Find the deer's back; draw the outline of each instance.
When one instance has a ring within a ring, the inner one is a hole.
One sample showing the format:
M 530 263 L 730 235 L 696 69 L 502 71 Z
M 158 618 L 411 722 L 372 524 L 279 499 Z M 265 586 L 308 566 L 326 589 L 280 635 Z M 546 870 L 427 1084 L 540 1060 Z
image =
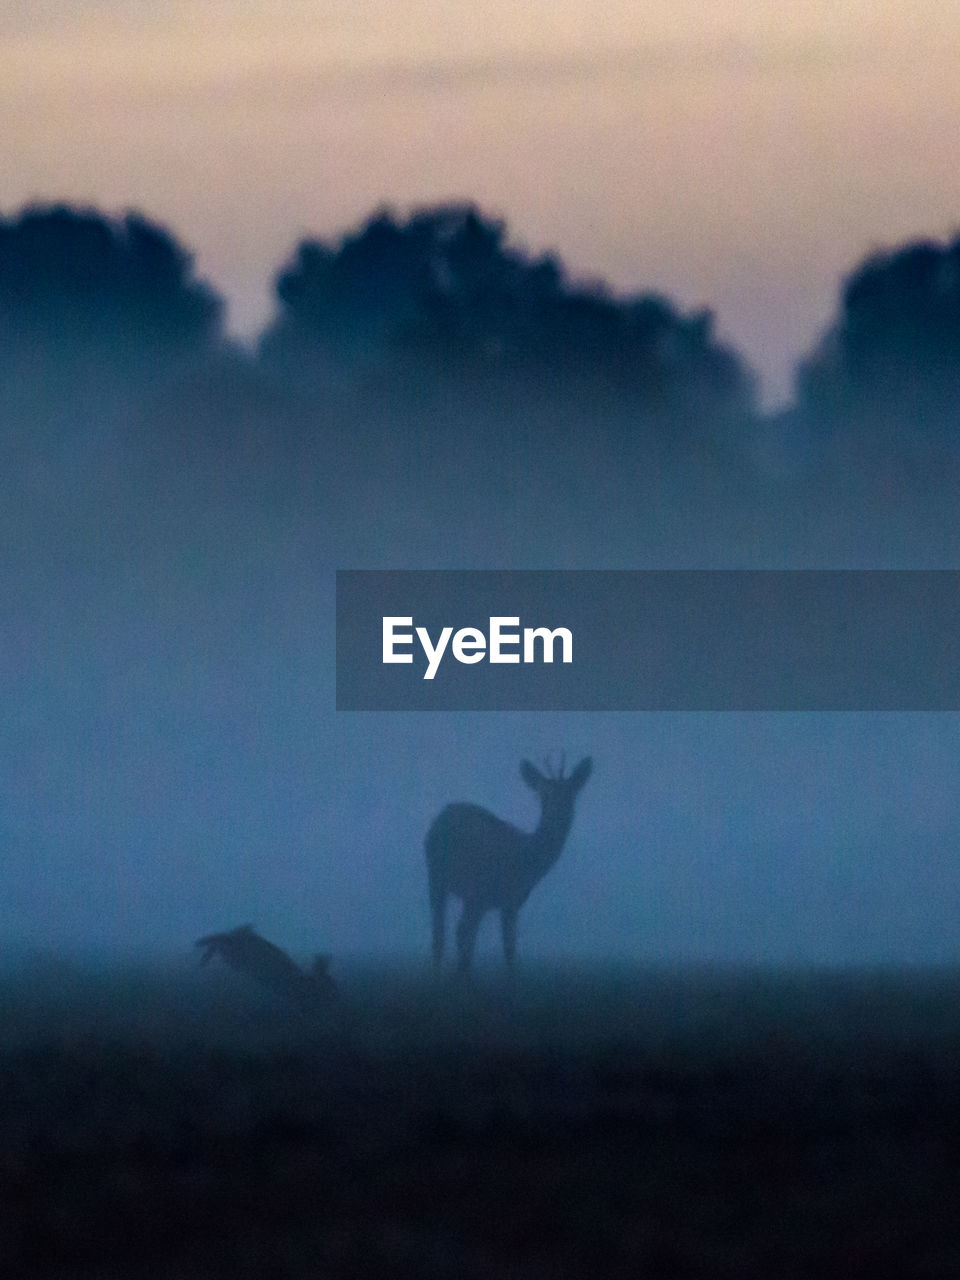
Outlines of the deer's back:
M 493 905 L 502 901 L 505 890 L 518 875 L 522 831 L 480 806 L 468 803 L 453 803 L 443 809 L 428 830 L 425 844 L 430 876 L 446 889 L 461 896 L 487 900 Z

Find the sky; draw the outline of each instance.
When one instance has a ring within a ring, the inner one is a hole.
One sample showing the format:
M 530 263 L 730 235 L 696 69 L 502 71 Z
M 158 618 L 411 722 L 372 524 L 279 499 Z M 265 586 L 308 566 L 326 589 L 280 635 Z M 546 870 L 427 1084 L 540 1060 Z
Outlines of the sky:
M 834 312 L 839 278 L 872 249 L 919 235 L 947 236 L 960 220 L 960 175 L 954 141 L 960 134 L 960 10 L 935 0 L 809 0 L 775 5 L 746 0 L 618 0 L 596 9 L 566 1 L 496 0 L 470 11 L 453 0 L 276 0 L 266 3 L 7 0 L 0 15 L 0 208 L 9 213 L 26 201 L 67 198 L 117 210 L 135 206 L 172 225 L 230 301 L 233 330 L 248 335 L 271 313 L 270 281 L 301 236 L 337 236 L 386 201 L 402 208 L 466 196 L 508 220 L 515 239 L 535 251 L 558 250 L 576 277 L 605 279 L 621 290 L 663 290 L 685 307 L 714 307 L 721 335 L 738 345 L 761 375 L 767 404 L 789 396 L 793 366 Z

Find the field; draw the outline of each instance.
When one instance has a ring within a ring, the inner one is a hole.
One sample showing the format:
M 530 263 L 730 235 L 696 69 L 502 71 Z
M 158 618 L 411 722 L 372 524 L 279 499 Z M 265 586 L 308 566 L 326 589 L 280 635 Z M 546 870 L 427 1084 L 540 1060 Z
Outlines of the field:
M 555 1280 L 566 1277 L 955 1277 L 960 1275 L 960 1228 L 956 1200 L 960 1153 L 960 974 L 947 971 L 784 972 L 527 966 L 513 987 L 489 969 L 467 990 L 401 966 L 341 968 L 342 1009 L 325 1024 L 311 1024 L 226 970 L 182 964 L 88 966 L 45 958 L 8 966 L 0 977 L 0 1275 L 72 1278 L 355 1277 L 444 1277 Z

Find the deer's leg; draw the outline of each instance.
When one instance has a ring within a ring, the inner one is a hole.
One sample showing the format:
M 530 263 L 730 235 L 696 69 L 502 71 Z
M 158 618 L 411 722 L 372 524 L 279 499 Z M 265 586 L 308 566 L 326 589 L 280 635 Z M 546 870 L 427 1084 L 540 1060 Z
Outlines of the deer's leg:
M 432 952 L 434 969 L 439 970 L 442 964 L 445 942 L 446 894 L 431 892 L 432 933 Z
M 483 911 L 472 903 L 464 903 L 463 911 L 457 926 L 456 936 L 458 951 L 458 969 L 463 974 L 468 973 L 471 965 L 476 938 Z
M 516 951 L 517 929 L 517 913 L 515 909 L 503 908 L 501 912 L 501 927 L 504 955 L 508 969 L 512 972 L 514 968 Z

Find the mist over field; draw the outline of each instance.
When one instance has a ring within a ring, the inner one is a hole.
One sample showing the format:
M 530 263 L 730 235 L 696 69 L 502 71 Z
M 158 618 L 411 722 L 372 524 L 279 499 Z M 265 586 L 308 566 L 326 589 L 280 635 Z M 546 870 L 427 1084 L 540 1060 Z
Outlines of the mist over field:
M 0 782 L 5 879 L 0 931 L 4 951 L 179 952 L 201 933 L 249 920 L 296 952 L 426 957 L 429 942 L 423 834 L 445 802 L 469 798 L 530 829 L 538 806 L 518 775 L 520 760 L 561 750 L 596 761 L 563 856 L 520 916 L 520 956 L 795 963 L 948 963 L 957 959 L 957 718 L 954 714 L 338 715 L 333 711 L 333 577 L 336 567 L 591 568 L 955 568 L 959 460 L 955 430 L 960 397 L 960 246 L 918 241 L 866 259 L 844 281 L 831 329 L 799 362 L 794 404 L 772 415 L 758 408 L 756 380 L 743 357 L 716 338 L 713 318 L 655 294 L 625 295 L 571 278 L 558 258 L 516 244 L 506 226 L 475 207 L 455 204 L 402 215 L 381 211 L 337 241 L 304 240 L 278 270 L 275 317 L 249 348 L 225 336 L 222 302 L 173 235 L 139 214 L 123 221 L 65 206 L 28 208 L 0 222 L 0 562 L 5 601 L 0 637 L 6 720 Z
M 25 1280 L 581 1280 L 956 1279 L 960 1263 L 955 1197 L 960 1140 L 960 713 L 336 713 L 335 576 L 338 569 L 960 569 L 960 94 L 956 72 L 960 12 L 945 4 L 620 0 L 601 6 L 497 0 L 469 10 L 451 0 L 99 1 L 5 0 L 0 28 L 0 1275 Z M 908 676 L 951 667 L 927 625 Z M 788 634 L 792 652 L 823 654 L 813 609 Z M 736 625 L 702 669 L 716 683 Z

